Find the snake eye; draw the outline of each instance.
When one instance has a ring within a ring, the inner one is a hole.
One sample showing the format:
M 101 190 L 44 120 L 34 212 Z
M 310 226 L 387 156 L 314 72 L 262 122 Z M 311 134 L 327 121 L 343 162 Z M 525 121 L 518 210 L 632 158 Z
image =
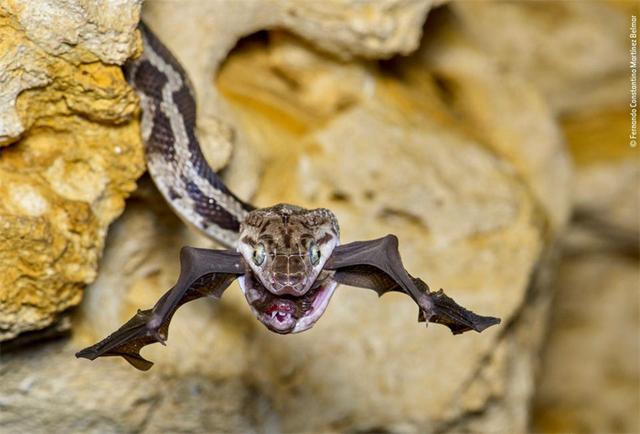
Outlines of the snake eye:
M 309 249 L 309 255 L 311 263 L 315 266 L 319 263 L 321 254 L 320 250 L 316 244 L 312 243 Z
M 256 248 L 253 252 L 253 256 L 252 258 L 255 265 L 258 266 L 262 265 L 264 262 L 266 257 L 266 253 L 264 245 L 261 242 Z

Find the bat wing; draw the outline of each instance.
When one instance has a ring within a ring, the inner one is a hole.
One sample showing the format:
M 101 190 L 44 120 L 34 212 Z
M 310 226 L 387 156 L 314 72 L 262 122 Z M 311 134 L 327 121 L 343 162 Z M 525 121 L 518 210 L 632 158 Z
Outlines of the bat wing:
M 142 347 L 157 342 L 164 343 L 168 335 L 169 324 L 174 313 L 182 304 L 204 296 L 219 298 L 232 281 L 245 272 L 242 256 L 236 252 L 225 250 L 214 250 L 185 247 L 180 252 L 181 272 L 175 285 L 161 297 L 152 309 L 140 310 L 126 323 L 116 331 L 101 341 L 76 353 L 76 357 L 93 360 L 104 356 L 121 356 L 137 369 L 147 370 L 154 364 L 143 358 L 139 353 Z
M 326 264 L 325 269 L 335 270 L 334 280 L 341 284 L 372 289 L 381 295 L 390 291 L 397 291 L 407 293 L 420 307 L 418 321 L 423 322 L 427 321 L 446 325 L 453 334 L 458 334 L 471 330 L 479 332 L 493 325 L 500 323 L 500 319 L 488 316 L 477 315 L 459 305 L 441 290 L 437 292 L 431 292 L 427 284 L 420 279 L 412 277 L 403 266 L 398 249 L 398 239 L 393 235 L 388 235 L 382 238 L 374 240 L 353 242 L 336 247 Z

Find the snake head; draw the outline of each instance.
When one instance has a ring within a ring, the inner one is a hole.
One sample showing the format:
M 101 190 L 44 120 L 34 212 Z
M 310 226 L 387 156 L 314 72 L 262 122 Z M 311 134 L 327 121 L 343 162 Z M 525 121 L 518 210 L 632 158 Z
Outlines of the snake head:
M 339 230 L 336 219 L 332 212 L 326 209 L 307 210 L 293 205 L 281 204 L 273 207 L 255 210 L 249 213 L 241 225 L 238 249 L 248 266 L 248 272 L 240 281 L 243 292 L 258 319 L 270 329 L 279 333 L 299 332 L 310 328 L 323 313 L 336 285 L 331 279 L 332 272 L 323 271 L 324 265 L 339 242 Z

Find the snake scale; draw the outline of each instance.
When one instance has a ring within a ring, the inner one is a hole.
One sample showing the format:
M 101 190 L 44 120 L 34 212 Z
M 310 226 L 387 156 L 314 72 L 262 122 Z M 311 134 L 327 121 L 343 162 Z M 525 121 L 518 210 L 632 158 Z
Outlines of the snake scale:
M 238 239 L 240 224 L 254 207 L 240 200 L 228 189 L 206 161 L 196 135 L 196 105 L 193 88 L 182 66 L 145 24 L 141 22 L 140 27 L 144 50 L 140 57 L 129 62 L 125 68 L 126 79 L 139 95 L 142 112 L 141 127 L 145 150 L 147 167 L 156 185 L 166 200 L 183 220 L 213 239 L 227 246 L 235 245 Z

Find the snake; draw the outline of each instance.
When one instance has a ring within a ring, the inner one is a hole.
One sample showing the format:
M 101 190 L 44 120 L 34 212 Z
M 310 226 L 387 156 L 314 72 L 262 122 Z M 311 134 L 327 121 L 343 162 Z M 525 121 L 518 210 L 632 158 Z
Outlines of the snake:
M 424 281 L 409 274 L 401 261 L 397 236 L 390 234 L 378 239 L 341 244 L 338 221 L 333 212 L 326 208 L 307 209 L 296 205 L 282 203 L 259 209 L 234 195 L 207 162 L 200 147 L 196 132 L 196 104 L 193 87 L 183 67 L 146 25 L 142 22 L 139 27 L 143 43 L 143 55 L 128 62 L 124 69 L 127 80 L 139 95 L 142 112 L 141 129 L 148 171 L 162 195 L 180 218 L 228 249 L 204 249 L 185 246 L 180 251 L 180 274 L 175 284 L 150 309 L 140 310 L 127 322 L 103 340 L 76 353 L 76 357 L 94 359 L 105 356 L 121 356 L 137 369 L 148 370 L 153 363 L 141 356 L 139 351 L 146 345 L 167 340 L 169 325 L 176 310 L 183 304 L 205 296 L 218 299 L 232 282 L 237 280 L 254 316 L 271 331 L 281 334 L 298 333 L 310 329 L 323 314 L 336 288 L 341 284 L 374 290 L 379 296 L 392 291 L 406 293 L 418 306 L 418 322 L 445 324 L 455 335 L 471 330 L 478 332 L 501 322 L 499 318 L 478 315 L 459 305 L 442 291 L 432 292 Z
M 142 114 L 140 122 L 147 168 L 155 184 L 167 202 L 181 219 L 208 237 L 226 246 L 235 246 L 239 239 L 240 225 L 255 207 L 241 200 L 230 191 L 206 160 L 196 135 L 196 103 L 194 89 L 182 65 L 145 23 L 141 22 L 139 26 L 143 44 L 142 55 L 128 62 L 124 69 L 126 79 L 139 95 Z
M 260 209 L 240 199 L 228 188 L 206 160 L 196 134 L 196 101 L 194 89 L 183 66 L 145 23 L 141 21 L 139 28 L 143 45 L 142 54 L 125 65 L 124 71 L 126 79 L 139 95 L 142 114 L 140 122 L 147 168 L 155 184 L 166 201 L 180 218 L 210 239 L 247 255 L 249 264 L 259 279 L 240 279 L 240 284 L 255 314 L 265 323 L 278 331 L 287 330 L 302 331 L 311 326 L 323 313 L 336 285 L 327 285 L 320 294 L 310 291 L 311 285 L 317 282 L 325 261 L 339 243 L 339 225 L 336 217 L 328 208 L 308 209 L 284 203 Z M 303 319 L 293 314 L 316 302 L 313 312 Z M 261 305 L 256 305 L 258 292 L 262 297 Z M 278 309 L 268 308 L 265 298 Z M 267 256 L 273 259 L 265 262 Z
M 183 67 L 146 25 L 141 23 L 140 28 L 144 49 L 143 54 L 125 66 L 126 79 L 138 93 L 142 110 L 141 131 L 145 147 L 147 167 L 156 185 L 168 203 L 183 220 L 228 248 L 224 250 L 183 247 L 180 254 L 181 271 L 176 284 L 160 298 L 152 309 L 138 311 L 134 317 L 105 339 L 77 353 L 77 357 L 92 359 L 104 356 L 122 356 L 138 369 L 148 370 L 152 364 L 139 354 L 141 348 L 153 342 L 165 342 L 173 314 L 182 304 L 204 296 L 218 298 L 236 278 L 255 317 L 273 332 L 284 334 L 302 332 L 312 327 L 324 313 L 335 290 L 340 284 L 371 289 L 380 295 L 393 291 L 404 292 L 419 306 L 418 321 L 444 324 L 456 335 L 469 330 L 481 331 L 500 322 L 498 318 L 477 315 L 457 304 L 442 291 L 432 292 L 424 281 L 410 275 L 402 263 L 396 235 L 389 234 L 379 239 L 341 244 L 338 221 L 333 212 L 326 208 L 309 209 L 282 203 L 264 208 L 257 208 L 241 200 L 228 189 L 207 162 L 198 143 L 196 132 L 196 105 L 193 88 Z

